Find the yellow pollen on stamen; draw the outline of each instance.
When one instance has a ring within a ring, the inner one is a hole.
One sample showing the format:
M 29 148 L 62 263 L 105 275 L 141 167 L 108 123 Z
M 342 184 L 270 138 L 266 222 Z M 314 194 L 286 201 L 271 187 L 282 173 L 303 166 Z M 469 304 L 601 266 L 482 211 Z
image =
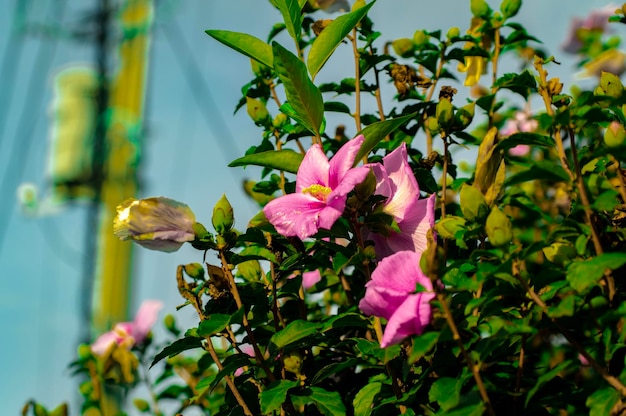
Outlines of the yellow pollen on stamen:
M 311 195 L 322 202 L 326 202 L 327 197 L 331 192 L 330 188 L 319 184 L 315 184 L 302 190 L 302 193 L 307 193 Z

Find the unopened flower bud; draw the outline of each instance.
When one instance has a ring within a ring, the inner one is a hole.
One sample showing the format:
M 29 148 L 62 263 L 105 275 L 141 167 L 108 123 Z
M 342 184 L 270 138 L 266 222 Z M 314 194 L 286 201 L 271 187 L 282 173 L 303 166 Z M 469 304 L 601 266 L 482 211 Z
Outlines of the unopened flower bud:
M 269 114 L 265 105 L 263 102 L 257 99 L 249 97 L 246 97 L 246 109 L 248 114 L 256 124 L 262 124 L 269 119 Z
M 622 95 L 624 88 L 622 83 L 619 77 L 612 73 L 603 71 L 600 80 L 600 86 L 604 92 L 604 95 L 610 96 L 614 98 L 618 98 Z
M 90 345 L 86 344 L 80 344 L 77 349 L 77 354 L 80 360 L 83 360 L 88 359 L 92 357 L 92 351 Z
M 231 230 L 234 222 L 234 218 L 233 209 L 230 203 L 224 194 L 214 207 L 213 212 L 212 218 L 212 222 L 213 226 L 218 234 L 223 234 Z
M 192 263 L 184 265 L 184 271 L 187 275 L 193 279 L 197 280 L 201 280 L 204 279 L 204 270 L 203 266 L 199 263 Z
M 475 107 L 475 103 L 473 102 L 462 107 L 455 112 L 455 116 L 454 127 L 460 130 L 464 129 L 472 122 L 474 114 Z
M 49 412 L 48 415 L 51 416 L 68 416 L 69 412 L 69 408 L 66 402 L 61 404 L 54 409 Z
M 426 120 L 426 128 L 430 131 L 431 135 L 435 135 L 439 133 L 440 127 L 436 118 L 432 116 Z
M 606 129 L 603 137 L 605 145 L 610 148 L 615 148 L 623 145 L 626 138 L 626 131 L 623 125 L 616 121 L 612 121 Z
M 291 352 L 283 358 L 283 364 L 285 370 L 294 374 L 299 375 L 302 368 L 303 362 L 301 354 L 297 352 Z
M 547 260 L 557 265 L 562 266 L 567 263 L 569 263 L 572 259 L 576 257 L 576 250 L 571 243 L 567 242 L 562 242 L 558 241 L 553 243 L 549 246 L 542 249 L 543 253 Z
M 262 277 L 263 273 L 261 266 L 258 260 L 248 260 L 250 261 L 245 261 L 238 264 L 237 267 L 238 274 L 246 281 L 253 282 L 260 281 Z
M 454 216 L 447 216 L 442 219 L 435 225 L 435 229 L 438 235 L 445 239 L 454 239 L 457 232 L 461 230 L 465 229 L 466 222 L 465 218 Z
M 176 321 L 175 317 L 171 314 L 167 314 L 163 319 L 163 323 L 166 329 L 171 332 L 177 332 L 178 330 L 176 326 Z
M 49 416 L 47 411 L 45 407 L 37 403 L 36 402 L 33 406 L 34 415 L 37 416 Z
M 460 36 L 460 28 L 455 26 L 455 27 L 450 28 L 447 33 L 447 38 L 450 39 L 456 38 Z
M 485 18 L 489 16 L 491 10 L 490 9 L 488 3 L 484 0 L 470 0 L 470 6 L 471 12 L 473 16 L 481 18 Z
M 413 38 L 413 42 L 415 46 L 419 48 L 419 47 L 423 46 L 428 43 L 429 39 L 429 37 L 424 30 L 418 30 L 414 33 Z
M 138 411 L 143 412 L 149 412 L 150 410 L 150 405 L 146 400 L 139 398 L 134 398 L 133 400 L 133 404 Z
M 79 385 L 79 390 L 80 394 L 84 397 L 88 397 L 92 394 L 93 390 L 93 385 L 91 380 L 86 380 L 88 381 L 85 381 Z
M 251 67 L 251 68 L 253 72 L 256 76 L 269 76 L 270 72 L 271 72 L 270 68 L 266 65 L 265 65 L 254 59 L 250 59 Z
M 489 209 L 484 196 L 480 190 L 473 186 L 465 184 L 462 187 L 459 195 L 461 208 L 464 218 L 470 221 L 480 221 L 488 215 Z
M 406 57 L 410 56 L 413 51 L 415 46 L 410 38 L 400 38 L 392 41 L 392 48 L 396 54 L 402 57 Z
M 512 239 L 512 225 L 508 217 L 498 207 L 494 206 L 487 218 L 485 227 L 488 238 L 492 245 L 498 247 L 506 245 L 510 243 Z
M 521 6 L 521 0 L 503 0 L 500 6 L 500 9 L 505 18 L 509 18 L 515 16 L 518 12 Z
M 451 102 L 448 98 L 440 98 L 436 108 L 436 116 L 439 126 L 446 128 L 450 126 L 454 118 L 453 109 Z
M 361 8 L 366 6 L 366 1 L 364 0 L 356 0 L 352 6 L 351 11 L 355 11 Z
M 273 127 L 276 128 L 280 128 L 284 126 L 288 121 L 288 119 L 289 119 L 287 115 L 283 113 L 278 113 L 275 117 L 272 122 Z

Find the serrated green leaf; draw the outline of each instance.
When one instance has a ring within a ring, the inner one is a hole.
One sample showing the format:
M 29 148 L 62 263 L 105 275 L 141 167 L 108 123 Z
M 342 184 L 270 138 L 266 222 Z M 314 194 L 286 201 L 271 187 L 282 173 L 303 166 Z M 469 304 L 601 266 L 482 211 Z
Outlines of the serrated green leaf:
M 319 134 L 323 119 L 324 108 L 322 95 L 320 91 L 309 78 L 306 66 L 300 59 L 276 42 L 272 42 L 274 58 L 274 68 L 284 86 L 288 102 L 293 110 L 293 114 L 288 114 L 310 131 L 317 136 Z
M 312 78 L 314 80 L 316 75 L 343 40 L 368 12 L 375 2 L 375 0 L 363 7 L 349 13 L 341 15 L 332 21 L 320 34 L 315 40 L 312 45 L 308 56 L 307 65 Z
M 575 290 L 581 294 L 586 293 L 589 289 L 600 281 L 607 269 L 614 270 L 619 268 L 626 264 L 626 253 L 619 253 L 604 253 L 589 260 L 581 261 L 575 261 L 570 264 L 567 269 L 566 279 Z
M 201 321 L 198 327 L 197 334 L 200 336 L 205 337 L 213 335 L 218 333 L 222 331 L 229 323 L 231 316 L 227 314 L 220 314 L 214 313 L 209 316 L 208 319 Z
M 204 32 L 221 43 L 271 68 L 273 67 L 273 55 L 271 46 L 259 39 L 249 34 L 223 30 L 207 30 Z
M 288 149 L 284 150 L 268 151 L 246 155 L 231 162 L 228 166 L 231 167 L 253 165 L 271 168 L 292 173 L 297 173 L 298 169 L 303 158 L 302 154 L 301 154 Z
M 276 349 L 283 348 L 288 345 L 301 340 L 311 335 L 318 333 L 322 325 L 302 320 L 295 320 L 287 325 L 286 327 L 273 335 L 270 340 L 271 345 Z
M 298 381 L 280 380 L 280 381 L 272 383 L 264 390 L 260 394 L 260 400 L 261 412 L 264 414 L 268 414 L 279 409 L 286 399 L 289 389 L 296 387 L 299 383 Z
M 412 119 L 416 117 L 417 113 L 414 113 L 404 116 L 373 123 L 366 127 L 359 133 L 366 137 L 355 159 L 355 165 L 359 163 L 363 157 L 364 157 L 382 140 L 388 135 Z
M 163 359 L 167 357 L 171 357 L 176 355 L 184 351 L 191 349 L 198 348 L 202 347 L 202 338 L 198 337 L 186 337 L 181 339 L 180 339 L 167 346 L 159 353 L 155 357 L 150 366 L 150 368 Z
M 590 409 L 589 416 L 603 416 L 611 414 L 611 411 L 616 402 L 620 399 L 620 394 L 614 388 L 608 387 L 604 387 L 603 389 L 597 390 L 588 397 L 585 404 Z
M 508 89 L 521 95 L 522 97 L 527 98 L 531 91 L 537 91 L 537 85 L 534 77 L 527 69 L 520 74 L 514 73 L 507 73 L 498 78 L 494 85 L 496 87 Z
M 297 43 L 299 43 L 301 38 L 302 22 L 302 16 L 300 2 L 297 0 L 274 0 L 280 12 L 288 32 L 292 38 Z

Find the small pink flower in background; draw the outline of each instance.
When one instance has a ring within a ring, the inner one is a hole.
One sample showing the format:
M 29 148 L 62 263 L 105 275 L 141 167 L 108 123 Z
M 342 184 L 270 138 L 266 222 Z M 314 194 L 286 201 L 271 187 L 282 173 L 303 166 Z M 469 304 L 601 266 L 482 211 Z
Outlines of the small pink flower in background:
M 387 323 L 381 343 L 382 348 L 399 343 L 408 336 L 422 334 L 432 319 L 432 310 L 430 302 L 435 296 L 431 281 L 422 271 L 419 265 L 421 254 L 411 251 L 402 251 L 382 259 L 372 274 L 372 278 L 366 285 L 366 292 L 364 298 L 359 302 L 359 307 L 365 314 L 377 316 L 387 319 Z M 417 284 L 427 291 L 417 292 Z
M 500 131 L 500 136 L 509 136 L 516 133 L 523 132 L 533 132 L 538 128 L 538 124 L 537 120 L 530 118 L 531 116 L 527 111 L 517 111 L 513 119 L 508 119 Z M 530 152 L 530 146 L 526 145 L 517 145 L 509 150 L 509 153 L 513 156 L 524 156 Z
M 153 300 L 148 300 L 143 302 L 132 322 L 124 322 L 116 324 L 112 330 L 99 336 L 91 346 L 91 349 L 94 354 L 99 356 L 104 355 L 112 343 L 116 343 L 118 346 L 122 346 L 130 350 L 135 345 L 143 343 L 158 317 L 158 312 L 163 306 L 161 301 Z
M 263 210 L 267 218 L 280 234 L 287 236 L 297 236 L 301 239 L 305 239 L 318 232 L 320 228 L 329 229 L 342 214 L 344 210 L 348 193 L 358 184 L 364 180 L 369 171 L 368 167 L 359 167 L 353 168 L 354 161 L 364 139 L 362 135 L 351 140 L 342 147 L 329 162 L 320 145 L 313 145 L 307 152 L 298 170 L 296 182 L 296 192 L 275 199 L 269 202 Z
M 421 251 L 426 249 L 427 240 L 426 236 L 428 231 L 434 226 L 435 214 L 435 195 L 419 200 L 420 193 L 418 184 L 408 163 L 406 145 L 402 145 L 383 158 L 383 163 L 370 165 L 374 172 L 377 182 L 376 194 L 387 197 L 383 210 L 394 218 L 401 232 L 390 230 L 390 236 L 372 232 L 366 233 L 365 238 L 374 241 L 377 257 L 382 258 L 402 250 Z
M 308 290 L 320 281 L 321 281 L 321 274 L 319 270 L 314 270 L 312 271 L 302 272 L 302 286 L 304 290 Z M 289 280 L 295 278 L 298 274 L 293 274 L 288 277 Z
M 114 235 L 123 240 L 132 240 L 146 248 L 159 251 L 170 252 L 178 250 L 184 242 L 189 242 L 195 240 L 195 234 L 193 228 L 195 222 L 195 215 L 187 205 L 165 197 L 153 197 L 144 199 L 128 199 L 117 207 L 117 214 L 114 220 Z
M 562 49 L 566 52 L 574 54 L 579 52 L 583 45 L 581 35 L 585 31 L 597 31 L 603 33 L 607 30 L 609 23 L 608 19 L 615 14 L 615 10 L 619 7 L 611 4 L 602 8 L 592 10 L 588 16 L 583 19 L 577 18 L 573 18 L 570 24 L 566 41 L 562 46 Z

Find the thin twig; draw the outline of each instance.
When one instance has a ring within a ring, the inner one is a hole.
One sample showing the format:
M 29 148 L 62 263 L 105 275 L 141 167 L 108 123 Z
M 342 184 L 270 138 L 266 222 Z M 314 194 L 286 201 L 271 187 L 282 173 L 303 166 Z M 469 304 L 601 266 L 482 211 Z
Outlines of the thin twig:
M 250 326 L 245 308 L 243 309 L 242 325 L 255 352 L 255 359 L 257 362 L 263 369 L 266 373 L 270 381 L 274 381 L 275 377 L 266 363 L 263 355 L 259 348 L 258 344 Z M 229 282 L 232 294 L 238 309 L 244 308 L 233 274 L 228 266 L 228 262 L 223 251 L 219 250 L 219 255 L 222 265 L 222 269 Z
M 549 317 L 547 306 L 525 279 L 521 276 L 519 264 L 520 260 L 516 258 L 513 261 L 513 268 L 512 273 L 521 284 L 535 304 L 540 307 L 553 323 L 559 331 L 576 350 L 587 360 L 594 370 L 603 377 L 605 381 L 619 392 L 622 396 L 626 396 L 626 386 L 620 380 L 613 376 L 590 355 L 586 350 L 560 322 L 555 318 Z
M 355 64 L 355 109 L 354 116 L 356 127 L 356 131 L 357 133 L 361 131 L 361 123 L 360 114 L 361 110 L 360 105 L 361 105 L 360 100 L 361 91 L 360 86 L 360 55 L 358 51 L 357 42 L 357 30 L 358 29 L 354 28 L 350 39 L 353 47 L 353 52 Z

